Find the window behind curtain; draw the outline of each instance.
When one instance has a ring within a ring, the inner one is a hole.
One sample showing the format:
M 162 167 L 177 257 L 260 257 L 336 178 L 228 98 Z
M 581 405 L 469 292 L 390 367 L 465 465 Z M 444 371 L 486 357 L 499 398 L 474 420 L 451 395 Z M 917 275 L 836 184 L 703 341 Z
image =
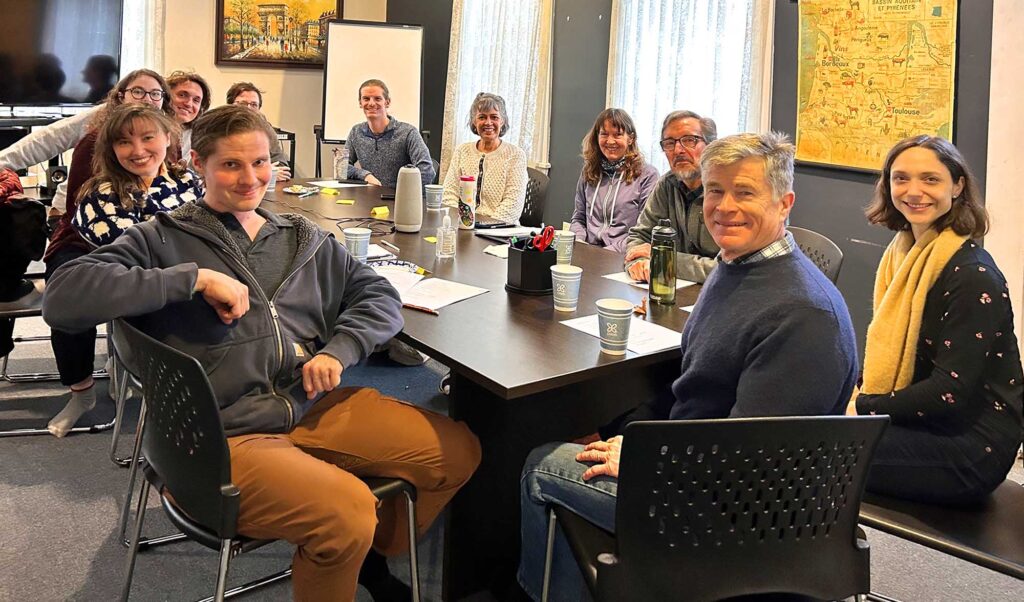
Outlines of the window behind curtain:
M 770 22 L 770 7 L 757 0 L 617 0 L 613 7 L 612 35 L 609 68 L 608 105 L 625 109 L 633 118 L 637 128 L 639 145 L 646 158 L 663 173 L 669 168 L 658 144 L 663 117 L 673 110 L 687 109 L 715 119 L 720 136 L 745 131 L 757 131 L 761 125 L 761 70 L 766 22 Z
M 551 0 L 454 0 L 442 148 L 442 163 L 445 169 L 454 147 L 477 138 L 468 127 L 469 110 L 476 95 L 481 92 L 496 93 L 504 98 L 509 118 L 508 131 L 502 139 L 522 148 L 530 156 L 533 145 L 535 123 L 538 110 L 538 73 L 541 54 L 541 22 L 544 4 Z

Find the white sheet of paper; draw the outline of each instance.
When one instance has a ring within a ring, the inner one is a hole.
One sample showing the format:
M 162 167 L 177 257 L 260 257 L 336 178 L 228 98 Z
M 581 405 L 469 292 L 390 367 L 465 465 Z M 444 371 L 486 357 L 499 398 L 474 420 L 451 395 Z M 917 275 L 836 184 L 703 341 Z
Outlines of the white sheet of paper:
M 648 290 L 649 286 L 648 283 L 640 282 L 633 280 L 626 272 L 617 272 L 605 275 L 602 277 L 609 279 L 625 283 L 644 290 Z M 676 288 L 678 289 L 697 284 L 694 282 L 681 279 L 676 279 Z
M 424 278 L 424 276 L 410 271 L 406 268 L 398 266 L 372 266 L 377 274 L 387 279 L 398 292 L 403 301 L 407 292 Z
M 540 232 L 541 228 L 535 228 L 519 226 L 514 227 L 498 228 L 490 228 L 478 230 L 479 234 L 497 237 L 510 237 L 515 236 L 519 237 L 528 235 L 532 232 Z
M 633 316 L 630 324 L 629 339 L 627 348 L 635 353 L 642 354 L 652 353 L 679 346 L 681 341 L 681 333 L 646 321 L 637 316 Z M 595 337 L 599 337 L 598 315 L 593 315 L 562 321 L 562 324 Z
M 497 245 L 491 245 L 485 248 L 483 252 L 503 259 L 507 259 L 509 255 L 509 245 L 495 244 Z
M 359 184 L 342 182 L 335 180 L 324 180 L 320 181 L 312 181 L 307 183 L 310 185 L 327 188 L 333 188 L 335 189 L 353 187 L 361 187 L 370 185 L 368 184 Z
M 679 308 L 683 311 L 685 311 L 691 313 L 695 307 L 695 305 L 691 305 L 685 307 Z
M 391 251 L 380 245 L 372 242 L 368 247 L 367 257 L 367 261 L 389 259 L 395 259 L 396 255 Z
M 488 289 L 463 284 L 438 278 L 430 278 L 422 281 L 401 295 L 403 303 L 425 307 L 436 311 L 448 305 L 488 292 Z

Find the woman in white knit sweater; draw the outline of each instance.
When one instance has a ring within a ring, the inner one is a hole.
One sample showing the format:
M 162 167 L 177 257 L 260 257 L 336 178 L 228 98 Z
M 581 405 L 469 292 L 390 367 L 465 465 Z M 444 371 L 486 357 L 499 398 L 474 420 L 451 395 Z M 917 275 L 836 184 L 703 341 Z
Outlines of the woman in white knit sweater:
M 471 175 L 477 179 L 477 220 L 488 218 L 517 225 L 524 206 L 527 180 L 526 156 L 523 150 L 501 139 L 508 129 L 508 119 L 504 100 L 498 95 L 487 93 L 479 93 L 470 108 L 469 125 L 472 132 L 480 137 L 478 141 L 466 143 L 457 147 L 452 157 L 445 177 L 443 199 L 445 204 L 454 207 L 458 206 L 460 176 Z

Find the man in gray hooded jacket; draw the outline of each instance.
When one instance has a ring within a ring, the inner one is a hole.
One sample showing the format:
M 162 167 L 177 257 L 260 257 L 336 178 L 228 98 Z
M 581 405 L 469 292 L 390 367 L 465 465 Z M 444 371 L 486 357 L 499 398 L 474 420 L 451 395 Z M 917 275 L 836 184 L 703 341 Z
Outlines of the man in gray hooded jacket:
M 417 528 L 424 531 L 480 463 L 480 444 L 465 425 L 359 387 L 337 388 L 343 372 L 402 329 L 401 302 L 392 285 L 350 255 L 335 238 L 299 215 L 279 216 L 258 208 L 271 177 L 269 143 L 274 131 L 260 114 L 231 104 L 198 117 L 193 129 L 192 161 L 207 185 L 204 199 L 132 227 L 112 243 L 60 267 L 48 283 L 43 316 L 52 325 L 73 331 L 128 315 L 148 334 L 196 358 L 204 367 L 217 398 L 231 456 L 231 480 L 241 493 L 239 533 L 257 539 L 285 539 L 299 546 L 293 559 L 293 587 L 296 600 L 354 600 L 357 582 L 368 588 L 376 601 L 408 599 L 408 588 L 389 574 L 384 556 L 403 552 L 407 543 L 404 508 L 378 501 L 358 476 L 401 477 L 417 486 Z

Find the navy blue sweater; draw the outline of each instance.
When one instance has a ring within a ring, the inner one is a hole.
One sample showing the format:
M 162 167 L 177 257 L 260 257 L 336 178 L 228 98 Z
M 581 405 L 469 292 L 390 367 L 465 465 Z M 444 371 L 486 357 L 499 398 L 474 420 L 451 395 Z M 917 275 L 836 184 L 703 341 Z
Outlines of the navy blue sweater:
M 697 304 L 683 331 L 681 373 L 665 393 L 619 418 L 600 431 L 603 437 L 619 434 L 628 422 L 639 420 L 690 419 L 784 415 L 822 415 L 843 413 L 856 381 L 858 369 L 855 335 L 846 305 L 837 289 L 808 258 L 798 250 L 791 254 L 749 264 L 733 265 L 721 263 L 706 281 Z

